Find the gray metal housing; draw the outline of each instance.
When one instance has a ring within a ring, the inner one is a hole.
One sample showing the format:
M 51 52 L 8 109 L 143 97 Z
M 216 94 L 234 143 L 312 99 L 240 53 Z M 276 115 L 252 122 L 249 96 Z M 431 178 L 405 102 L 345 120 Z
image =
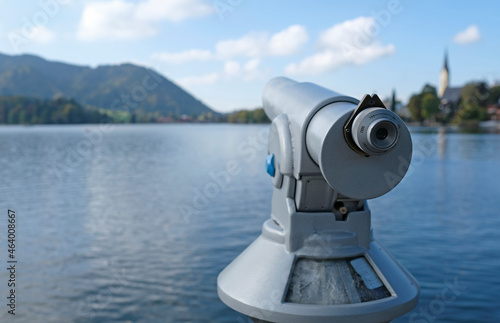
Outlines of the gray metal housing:
M 411 160 L 411 138 L 405 125 L 401 132 L 402 138 L 396 147 L 383 156 L 361 156 L 348 147 L 343 137 L 342 128 L 360 101 L 353 98 L 341 95 L 311 83 L 300 83 L 284 78 L 275 78 L 269 82 L 264 91 L 263 102 L 266 113 L 273 120 L 269 137 L 268 152 L 274 156 L 273 196 L 271 218 L 263 224 L 262 235 L 228 266 L 218 277 L 218 294 L 222 301 L 235 310 L 263 322 L 387 322 L 406 313 L 417 305 L 419 292 L 418 282 L 391 255 L 374 240 L 371 228 L 371 214 L 365 199 L 383 195 L 399 183 L 406 171 L 401 165 L 401 160 Z M 390 295 L 386 297 L 371 301 L 332 305 L 304 304 L 287 301 L 287 296 L 297 262 L 301 259 L 352 259 L 357 257 L 364 258 Z

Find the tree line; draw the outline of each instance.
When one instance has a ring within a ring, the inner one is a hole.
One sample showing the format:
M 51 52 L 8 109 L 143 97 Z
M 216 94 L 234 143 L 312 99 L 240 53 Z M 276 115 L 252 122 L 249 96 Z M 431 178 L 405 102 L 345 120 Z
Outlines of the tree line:
M 270 122 L 262 108 L 258 108 L 254 110 L 242 110 L 225 114 L 207 113 L 199 115 L 174 115 L 171 113 L 166 116 L 158 112 L 145 112 L 139 109 L 130 111 L 112 110 L 107 110 L 89 107 L 84 107 L 78 103 L 73 99 L 64 98 L 50 99 L 41 99 L 29 97 L 15 96 L 4 96 L 0 98 L 0 124 L 69 124 L 98 123 L 105 119 L 110 120 L 115 123 L 144 123 L 167 122 L 206 122 L 215 123 L 219 122 L 226 123 L 266 123 Z
M 413 94 L 410 99 L 408 105 L 411 115 L 412 120 L 416 122 L 425 122 L 456 123 L 458 124 L 469 121 L 481 121 L 488 120 L 490 116 L 488 115 L 487 106 L 491 104 L 500 104 L 500 85 L 489 87 L 486 82 L 475 82 L 468 82 L 461 90 L 458 102 L 454 102 L 445 110 L 434 86 L 425 84 L 420 93 Z
M 0 124 L 67 124 L 90 123 L 100 123 L 107 115 L 96 110 L 86 109 L 71 99 L 62 98 L 49 100 L 25 97 L 0 97 Z
M 270 121 L 265 112 L 263 108 L 258 108 L 254 110 L 242 110 L 238 111 L 228 114 L 226 118 L 227 122 L 232 123 L 269 123 Z

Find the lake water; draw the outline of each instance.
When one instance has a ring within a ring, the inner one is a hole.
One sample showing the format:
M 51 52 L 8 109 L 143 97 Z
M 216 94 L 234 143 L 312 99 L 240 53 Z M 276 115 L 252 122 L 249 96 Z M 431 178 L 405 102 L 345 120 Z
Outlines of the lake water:
M 246 322 L 243 317 L 220 302 L 215 291 L 217 274 L 260 234 L 262 223 L 269 217 L 271 198 L 271 182 L 264 170 L 266 126 L 212 125 L 84 125 L 78 126 L 0 126 L 0 240 L 0 299 L 0 322 L 14 321 L 6 307 L 7 287 L 7 213 L 9 208 L 15 210 L 17 219 L 16 272 L 16 322 Z M 446 135 L 414 133 L 414 160 L 410 172 L 400 185 L 390 193 L 370 202 L 375 236 L 419 281 L 421 286 L 420 303 L 413 315 L 400 318 L 394 322 L 499 322 L 500 315 L 500 135 L 450 134 Z M 216 179 L 229 166 L 234 172 L 229 185 L 221 185 Z M 445 290 L 453 283 L 458 289 L 454 300 Z

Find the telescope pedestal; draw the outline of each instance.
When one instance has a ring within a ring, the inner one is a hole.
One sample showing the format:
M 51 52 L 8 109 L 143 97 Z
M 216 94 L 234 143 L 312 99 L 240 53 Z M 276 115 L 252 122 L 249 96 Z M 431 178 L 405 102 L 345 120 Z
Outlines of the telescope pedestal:
M 414 277 L 408 272 L 376 241 L 372 239 L 369 244 L 369 248 L 347 256 L 341 252 L 336 252 L 335 232 L 331 233 L 332 237 L 328 241 L 311 238 L 306 246 L 293 252 L 287 252 L 284 244 L 285 234 L 269 219 L 264 225 L 262 235 L 255 241 L 218 276 L 218 293 L 221 300 L 230 307 L 252 318 L 256 322 L 284 322 L 292 323 L 313 322 L 317 323 L 344 322 L 387 322 L 405 314 L 417 305 L 419 292 L 418 284 Z M 319 264 L 307 272 L 297 273 L 305 266 L 300 266 L 301 261 Z M 377 294 L 378 299 L 366 301 L 366 294 Z M 362 266 L 352 265 L 353 261 L 361 261 L 369 265 Z M 297 278 L 299 274 L 304 274 L 303 278 Z M 305 295 L 299 295 L 302 290 Z M 337 263 L 343 263 L 343 267 Z M 329 295 L 324 294 L 329 291 Z

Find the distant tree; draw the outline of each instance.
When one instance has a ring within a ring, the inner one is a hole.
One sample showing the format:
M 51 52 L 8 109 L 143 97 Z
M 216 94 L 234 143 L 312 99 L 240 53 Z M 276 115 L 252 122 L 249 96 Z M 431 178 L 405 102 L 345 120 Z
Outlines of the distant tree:
M 490 95 L 490 91 L 487 84 L 484 82 L 468 82 L 462 89 L 461 94 L 461 98 L 464 106 L 474 105 L 478 107 L 484 107 L 488 101 Z
M 458 112 L 457 117 L 459 122 L 464 121 L 477 121 L 486 120 L 488 116 L 486 110 L 476 105 L 465 105 L 465 106 L 461 108 Z
M 461 105 L 457 114 L 458 122 L 468 120 L 466 121 L 474 120 L 479 121 L 487 119 L 486 105 L 491 97 L 491 93 L 488 86 L 485 82 L 469 82 L 462 88 L 461 95 Z
M 420 94 L 415 94 L 413 95 L 412 95 L 408 104 L 408 107 L 410 111 L 412 120 L 417 122 L 421 122 L 422 121 L 422 117 L 421 108 L 422 99 Z
M 239 110 L 241 111 L 237 111 L 228 115 L 228 122 L 231 123 L 248 123 L 249 119 L 249 111 L 247 110 Z
M 227 115 L 227 122 L 232 123 L 268 123 L 270 122 L 265 113 L 265 111 L 261 108 L 253 110 L 242 110 L 231 113 Z M 224 121 L 224 118 L 220 118 L 219 121 Z
M 22 97 L 0 97 L 0 123 L 15 124 L 32 124 L 77 123 L 100 122 L 105 115 L 95 110 L 85 109 L 74 101 L 62 98 L 54 100 L 44 100 Z
M 258 108 L 253 111 L 253 119 L 255 123 L 269 123 L 270 121 L 265 112 L 263 108 Z
M 250 121 L 250 117 L 251 115 L 250 111 L 246 110 L 242 110 L 242 111 L 237 112 L 237 122 L 240 123 L 247 123 Z
M 437 96 L 437 92 L 435 87 L 429 84 L 425 84 L 420 93 L 412 95 L 409 102 L 408 107 L 414 121 L 421 122 L 426 119 L 430 120 L 434 120 L 437 113 L 438 113 L 439 109 L 440 100 Z
M 487 103 L 500 103 L 500 87 L 498 84 L 497 86 L 493 86 L 490 90 L 489 96 L 487 101 L 489 102 Z
M 392 112 L 396 112 L 397 101 L 396 96 L 396 91 L 397 90 L 393 89 L 392 94 L 391 104 L 390 109 Z
M 421 94 L 432 94 L 436 96 L 437 96 L 437 92 L 436 87 L 433 86 L 429 84 L 425 84 L 421 92 Z
M 436 94 L 434 93 L 422 93 L 422 100 L 421 105 L 422 117 L 425 119 L 434 119 L 435 115 L 439 112 L 439 107 L 440 101 Z
M 23 124 L 29 123 L 29 117 L 26 112 L 26 110 L 20 109 L 17 113 L 17 115 L 18 123 Z
M 63 106 L 61 114 L 61 119 L 63 123 L 75 124 L 76 123 L 81 123 L 84 121 L 82 107 L 78 106 L 71 102 L 66 102 Z

